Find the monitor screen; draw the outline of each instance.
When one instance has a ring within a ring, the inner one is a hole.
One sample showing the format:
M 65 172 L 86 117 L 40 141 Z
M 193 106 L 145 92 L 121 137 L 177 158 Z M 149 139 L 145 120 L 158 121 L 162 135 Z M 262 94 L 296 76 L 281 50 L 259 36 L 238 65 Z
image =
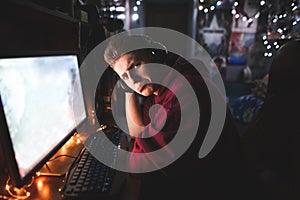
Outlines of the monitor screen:
M 0 58 L 0 91 L 2 107 L 2 114 L 5 122 L 4 130 L 1 130 L 1 134 L 6 134 L 8 137 L 2 137 L 0 142 L 2 146 L 6 146 L 5 152 L 10 154 L 9 168 L 12 168 L 13 176 L 17 185 L 20 186 L 36 172 L 71 136 L 74 132 L 77 125 L 85 120 L 87 116 L 84 102 L 77 57 L 76 55 L 54 55 L 50 56 L 40 56 L 9 58 Z M 9 141 L 2 141 L 6 138 Z

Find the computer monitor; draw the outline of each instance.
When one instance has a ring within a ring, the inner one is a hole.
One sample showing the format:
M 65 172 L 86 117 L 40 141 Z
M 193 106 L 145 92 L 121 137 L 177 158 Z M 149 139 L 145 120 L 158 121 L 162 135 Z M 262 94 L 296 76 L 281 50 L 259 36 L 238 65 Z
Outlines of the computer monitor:
M 76 54 L 60 55 L 35 56 L 0 58 L 0 94 L 1 98 L 0 109 L 0 147 L 6 156 L 5 161 L 9 170 L 9 176 L 14 186 L 21 187 L 28 183 L 35 174 L 61 147 L 74 133 L 77 127 L 87 119 L 87 115 L 81 83 L 78 60 Z

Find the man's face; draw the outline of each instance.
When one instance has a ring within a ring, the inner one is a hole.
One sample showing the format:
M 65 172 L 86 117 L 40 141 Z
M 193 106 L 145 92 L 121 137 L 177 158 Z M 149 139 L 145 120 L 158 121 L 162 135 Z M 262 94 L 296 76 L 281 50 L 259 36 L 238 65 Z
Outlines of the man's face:
M 159 70 L 155 69 L 156 67 L 153 66 L 153 64 L 144 65 L 149 62 L 149 58 L 142 52 L 135 52 L 133 53 L 128 53 L 122 56 L 115 61 L 112 67 L 114 70 L 127 85 L 136 92 L 144 96 L 157 95 L 158 89 L 158 85 L 152 84 L 154 77 L 159 77 Z

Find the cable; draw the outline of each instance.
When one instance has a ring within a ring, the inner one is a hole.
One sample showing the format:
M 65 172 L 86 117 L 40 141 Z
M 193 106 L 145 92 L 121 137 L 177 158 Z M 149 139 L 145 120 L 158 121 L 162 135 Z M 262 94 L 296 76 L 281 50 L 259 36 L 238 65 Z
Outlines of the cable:
M 57 158 L 65 156 L 66 157 L 73 158 L 77 158 L 74 156 L 69 155 L 61 154 L 63 155 L 59 155 L 53 158 L 48 160 L 47 162 L 50 162 L 56 160 Z
M 5 189 L 11 197 L 9 197 L 5 195 L 0 195 L 0 198 L 4 199 L 15 200 L 22 200 L 26 199 L 30 196 L 30 192 L 29 192 L 25 189 L 28 188 L 32 185 L 34 181 L 34 177 L 32 177 L 31 182 L 29 184 L 25 185 L 21 188 L 16 187 L 10 184 L 10 178 L 9 176 L 6 182 Z

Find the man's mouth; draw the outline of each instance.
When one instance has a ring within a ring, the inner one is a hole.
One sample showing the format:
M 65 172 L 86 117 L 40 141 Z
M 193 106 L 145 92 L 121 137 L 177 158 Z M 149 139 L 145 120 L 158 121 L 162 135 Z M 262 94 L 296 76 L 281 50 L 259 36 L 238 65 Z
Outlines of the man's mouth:
M 138 87 L 137 86 L 137 91 L 141 93 L 144 89 L 146 87 L 147 83 L 140 83 Z

